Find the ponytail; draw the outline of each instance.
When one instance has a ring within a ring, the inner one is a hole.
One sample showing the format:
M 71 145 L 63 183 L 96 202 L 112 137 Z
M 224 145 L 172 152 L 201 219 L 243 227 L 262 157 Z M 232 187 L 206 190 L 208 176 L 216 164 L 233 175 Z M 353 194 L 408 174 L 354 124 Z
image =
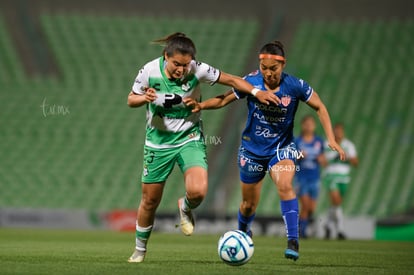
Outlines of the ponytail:
M 168 57 L 172 56 L 177 52 L 184 55 L 191 55 L 192 58 L 195 59 L 196 49 L 195 45 L 191 39 L 187 37 L 184 33 L 178 32 L 177 32 L 167 36 L 153 41 L 153 43 L 164 45 L 164 48 L 162 53 L 167 55 Z

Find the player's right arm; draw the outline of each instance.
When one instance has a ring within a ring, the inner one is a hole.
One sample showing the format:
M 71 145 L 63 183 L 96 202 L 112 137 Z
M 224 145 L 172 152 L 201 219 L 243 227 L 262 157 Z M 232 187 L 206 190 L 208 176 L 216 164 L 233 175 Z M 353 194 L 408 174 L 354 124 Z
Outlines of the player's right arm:
M 144 94 L 137 94 L 133 92 L 135 91 L 131 91 L 128 96 L 128 100 L 127 103 L 129 107 L 139 107 L 151 102 L 152 102 L 157 98 L 156 94 L 155 89 L 151 88 L 147 88 Z
M 147 65 L 140 69 L 135 79 L 134 83 L 132 87 L 132 91 L 129 93 L 127 103 L 129 107 L 139 107 L 151 102 L 152 102 L 157 98 L 156 94 L 156 90 L 152 88 L 149 88 L 149 70 Z

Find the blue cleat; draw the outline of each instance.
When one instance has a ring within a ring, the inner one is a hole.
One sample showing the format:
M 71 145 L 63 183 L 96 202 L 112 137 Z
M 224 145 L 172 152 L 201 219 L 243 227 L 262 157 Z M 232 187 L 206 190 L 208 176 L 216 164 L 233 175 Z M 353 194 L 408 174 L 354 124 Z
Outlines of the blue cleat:
M 294 260 L 295 261 L 299 259 L 299 244 L 297 240 L 293 239 L 289 240 L 288 241 L 287 249 L 285 251 L 285 258 Z

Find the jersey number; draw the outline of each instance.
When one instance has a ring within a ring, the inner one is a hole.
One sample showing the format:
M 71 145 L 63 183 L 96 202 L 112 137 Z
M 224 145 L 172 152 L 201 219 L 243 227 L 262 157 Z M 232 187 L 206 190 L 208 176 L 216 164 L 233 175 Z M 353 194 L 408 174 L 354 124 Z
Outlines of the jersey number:
M 145 149 L 144 152 L 144 156 L 146 163 L 152 163 L 154 159 L 155 155 L 154 151 L 149 150 Z

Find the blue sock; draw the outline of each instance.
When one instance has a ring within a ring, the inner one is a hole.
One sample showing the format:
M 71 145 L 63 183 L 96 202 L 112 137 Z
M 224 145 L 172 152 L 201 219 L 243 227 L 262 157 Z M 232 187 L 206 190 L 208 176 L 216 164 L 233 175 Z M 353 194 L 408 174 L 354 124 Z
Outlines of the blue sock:
M 288 240 L 289 240 L 293 239 L 298 240 L 298 227 L 299 219 L 298 202 L 297 198 L 293 198 L 295 199 L 282 201 L 280 202 L 283 218 L 285 223 L 287 235 Z
M 299 228 L 300 236 L 306 237 L 307 236 L 306 233 L 307 227 L 309 223 L 309 220 L 307 219 L 299 219 Z
M 238 229 L 244 232 L 248 232 L 250 230 L 250 226 L 253 220 L 254 220 L 255 214 L 252 215 L 248 217 L 244 216 L 239 209 L 238 216 Z

